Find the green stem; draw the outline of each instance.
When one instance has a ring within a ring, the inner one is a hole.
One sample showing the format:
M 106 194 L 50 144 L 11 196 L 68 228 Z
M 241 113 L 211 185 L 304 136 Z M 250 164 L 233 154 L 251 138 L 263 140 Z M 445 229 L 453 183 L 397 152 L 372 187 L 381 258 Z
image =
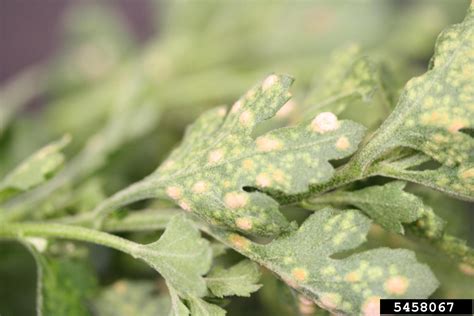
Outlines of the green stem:
M 78 226 L 49 223 L 10 223 L 6 224 L 0 224 L 0 238 L 12 238 L 14 239 L 28 237 L 38 237 L 68 239 L 89 242 L 113 248 L 131 255 L 136 258 L 139 253 L 141 245 L 110 234 L 94 230 Z
M 145 210 L 132 212 L 123 218 L 110 218 L 104 221 L 103 226 L 103 230 L 110 232 L 120 232 L 139 231 L 160 230 L 165 229 L 170 219 L 181 211 L 178 209 L 147 209 Z
M 142 200 L 156 197 L 162 195 L 156 187 L 156 181 L 144 179 L 144 180 L 137 182 L 118 192 L 105 200 L 94 209 L 92 213 L 92 217 L 94 220 L 94 227 L 100 228 L 105 218 L 115 210 L 125 205 Z

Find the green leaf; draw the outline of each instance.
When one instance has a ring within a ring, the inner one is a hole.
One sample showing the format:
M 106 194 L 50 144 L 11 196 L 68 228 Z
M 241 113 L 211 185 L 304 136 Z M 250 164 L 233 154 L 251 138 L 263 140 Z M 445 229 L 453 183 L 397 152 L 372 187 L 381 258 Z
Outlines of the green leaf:
M 406 85 L 397 106 L 359 156 L 362 169 L 366 168 L 382 155 L 401 147 L 407 147 L 421 152 L 428 157 L 440 163 L 441 167 L 434 170 L 412 170 L 397 163 L 381 162 L 378 174 L 385 175 L 419 183 L 467 200 L 474 200 L 474 140 L 465 130 L 474 128 L 474 111 L 473 104 L 474 98 L 473 77 L 474 61 L 472 55 L 474 40 L 474 10 L 472 4 L 463 23 L 449 27 L 439 35 L 435 49 L 435 53 L 430 65 L 430 70 L 423 75 L 412 79 Z
M 173 199 L 181 208 L 193 212 L 211 223 L 262 236 L 273 236 L 294 228 L 279 211 L 277 202 L 264 192 L 282 192 L 286 194 L 297 194 L 307 191 L 310 185 L 323 182 L 331 178 L 334 171 L 332 165 L 327 161 L 346 157 L 354 152 L 364 133 L 364 127 L 349 121 L 338 121 L 336 116 L 331 113 L 321 113 L 309 124 L 305 123 L 292 127 L 277 129 L 256 138 L 252 138 L 252 132 L 258 123 L 272 117 L 288 100 L 290 96 L 288 90 L 293 80 L 287 76 L 269 75 L 262 84 L 250 90 L 235 103 L 227 115 L 224 108 L 216 108 L 205 113 L 188 129 L 181 145 L 175 149 L 161 167 L 150 176 L 113 196 L 97 208 L 95 212 L 100 213 L 137 200 L 154 197 L 165 197 Z
M 165 315 L 161 312 L 170 308 L 170 298 L 166 295 L 159 295 L 157 288 L 156 283 L 151 281 L 125 280 L 121 280 L 103 289 L 94 302 L 94 306 L 98 316 L 122 316 L 137 315 L 150 316 Z
M 70 141 L 70 136 L 65 136 L 65 137 L 42 148 L 25 160 L 4 178 L 0 183 L 0 202 L 17 194 L 35 187 L 49 179 L 60 167 L 64 161 L 64 156 L 61 151 Z
M 47 253 L 46 249 L 47 243 L 46 239 L 36 238 L 26 238 L 25 244 L 32 254 L 35 259 L 37 266 L 37 311 L 39 316 L 44 315 L 69 315 L 76 316 L 91 315 L 87 307 L 86 303 L 93 293 L 96 284 L 96 280 L 89 266 L 77 258 L 57 257 Z
M 181 294 L 198 296 L 199 297 L 204 296 L 207 292 L 207 285 L 202 275 L 208 272 L 211 264 L 212 252 L 208 241 L 200 237 L 199 231 L 191 221 L 187 219 L 182 215 L 177 215 L 171 219 L 165 231 L 159 240 L 153 243 L 141 246 L 137 256 L 154 268 Z
M 336 114 L 342 113 L 348 105 L 359 99 L 365 102 L 369 101 L 380 86 L 379 74 L 377 65 L 369 60 L 367 56 L 362 55 L 360 47 L 354 44 L 339 50 L 333 53 L 326 67 L 322 70 L 317 75 L 309 96 L 304 102 L 309 105 L 306 114 L 314 114 L 324 111 L 330 111 Z
M 189 315 L 189 311 L 188 309 L 181 300 L 176 291 L 172 286 L 168 285 L 169 293 L 170 291 L 171 301 L 171 307 L 170 311 L 169 316 L 187 316 Z
M 168 285 L 170 293 L 172 304 L 169 316 L 187 316 L 191 314 L 193 316 L 222 316 L 226 314 L 225 310 L 216 305 L 207 302 L 197 297 L 192 295 L 187 297 L 186 299 L 190 307 L 190 311 L 186 306 L 180 299 L 179 295 L 173 287 Z
M 402 249 L 379 248 L 339 258 L 332 258 L 337 254 L 355 248 L 363 242 L 370 227 L 370 220 L 355 210 L 341 212 L 326 208 L 311 215 L 296 232 L 277 239 L 266 245 L 257 244 L 236 234 L 227 234 L 227 240 L 243 253 L 270 269 L 293 287 L 315 301 L 320 306 L 334 313 L 346 315 L 367 314 L 378 306 L 379 298 L 426 298 L 436 289 L 438 283 L 428 267 L 417 262 L 413 252 Z
M 191 297 L 189 301 L 192 316 L 223 316 L 226 314 L 225 310 L 224 310 L 218 306 L 207 302 L 201 299 L 195 297 Z
M 248 260 L 243 260 L 230 268 L 226 269 L 219 267 L 212 270 L 206 278 L 208 287 L 213 294 L 218 297 L 231 296 L 233 295 L 249 297 L 251 293 L 256 291 L 262 286 L 255 283 L 259 281 L 260 275 L 258 265 Z
M 414 195 L 403 191 L 406 183 L 399 181 L 394 181 L 381 186 L 372 186 L 356 191 L 335 191 L 313 199 L 308 200 L 308 204 L 317 203 L 334 203 L 354 206 L 361 210 L 385 228 L 389 230 L 402 234 L 404 233 L 403 223 L 410 223 L 415 221 L 424 214 L 424 205 L 421 199 Z
M 411 230 L 416 234 L 431 241 L 436 248 L 450 256 L 450 257 L 463 262 L 468 265 L 474 266 L 474 249 L 468 246 L 466 241 L 456 237 L 452 236 L 446 232 L 446 221 L 444 220 L 435 213 L 432 208 L 425 206 L 422 213 L 422 217 L 410 226 Z

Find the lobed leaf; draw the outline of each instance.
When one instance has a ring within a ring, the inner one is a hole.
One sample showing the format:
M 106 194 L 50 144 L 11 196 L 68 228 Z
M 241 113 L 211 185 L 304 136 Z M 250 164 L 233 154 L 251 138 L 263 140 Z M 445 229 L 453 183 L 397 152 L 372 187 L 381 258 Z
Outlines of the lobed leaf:
M 223 316 L 226 314 L 225 310 L 214 304 L 209 303 L 201 299 L 194 297 L 192 297 L 189 301 L 191 313 L 191 315 L 196 316 Z
M 137 256 L 154 268 L 166 279 L 168 283 L 180 293 L 185 295 L 204 296 L 207 292 L 207 285 L 202 275 L 208 272 L 210 268 L 212 256 L 212 252 L 208 241 L 200 237 L 199 231 L 191 221 L 187 219 L 182 215 L 177 215 L 171 219 L 165 231 L 159 240 L 150 244 L 142 245 L 138 252 Z
M 403 234 L 404 232 L 403 223 L 410 223 L 415 221 L 421 217 L 424 213 L 424 205 L 421 199 L 414 195 L 403 191 L 406 183 L 399 181 L 394 181 L 381 186 L 372 186 L 356 191 L 337 191 L 328 193 L 320 197 L 313 198 L 306 201 L 310 204 L 327 202 L 354 206 L 361 210 L 379 224 L 388 230 Z
M 176 291 L 173 287 L 168 284 L 168 288 L 170 293 L 171 299 L 171 306 L 169 316 L 188 316 L 190 312 L 189 311 L 188 309 L 181 300 Z
M 249 297 L 251 293 L 256 291 L 262 286 L 257 283 L 260 277 L 258 265 L 248 260 L 244 260 L 227 269 L 220 267 L 213 269 L 206 277 L 207 285 L 212 293 L 216 296 L 221 298 L 225 296 L 231 296 L 233 295 Z
M 443 165 L 435 170 L 414 170 L 398 168 L 397 164 L 381 163 L 379 174 L 395 177 L 423 184 L 464 199 L 474 200 L 474 141 L 467 131 L 474 128 L 474 93 L 473 80 L 474 58 L 473 54 L 474 38 L 474 8 L 472 4 L 464 21 L 448 28 L 439 35 L 435 49 L 435 53 L 430 64 L 430 70 L 423 75 L 412 79 L 406 85 L 396 108 L 379 129 L 360 155 L 362 168 L 366 168 L 383 154 L 400 147 L 413 148 Z
M 34 188 L 47 180 L 60 168 L 64 161 L 64 155 L 60 152 L 70 141 L 70 136 L 65 136 L 65 137 L 42 148 L 25 160 L 17 167 L 12 171 L 6 175 L 4 179 L 0 181 L 0 202 L 21 192 Z
M 360 47 L 355 44 L 353 44 L 336 51 L 332 55 L 327 65 L 316 77 L 310 94 L 305 101 L 309 106 L 305 114 L 330 111 L 336 114 L 343 112 L 346 107 L 352 102 L 359 99 L 365 102 L 369 101 L 381 84 L 379 76 L 379 70 L 376 64 L 369 60 L 367 56 L 362 55 Z
M 227 239 L 235 247 L 277 274 L 290 285 L 312 299 L 320 306 L 334 313 L 346 315 L 370 314 L 378 312 L 379 298 L 426 298 L 436 289 L 438 283 L 428 267 L 417 262 L 413 253 L 409 250 L 380 248 L 346 256 L 340 260 L 332 257 L 337 254 L 355 248 L 363 242 L 370 227 L 370 220 L 355 210 L 340 212 L 327 208 L 312 214 L 296 232 L 276 239 L 267 245 L 256 244 L 245 238 L 235 234 L 228 234 Z
M 120 192 L 98 207 L 97 212 L 115 208 L 121 205 L 148 197 L 167 196 L 172 199 L 184 209 L 193 212 L 211 223 L 262 236 L 273 236 L 294 228 L 279 211 L 277 202 L 265 192 L 282 192 L 286 194 L 295 194 L 307 191 L 310 185 L 327 181 L 335 171 L 329 161 L 346 157 L 354 152 L 364 133 L 364 127 L 349 121 L 340 121 L 331 113 L 321 113 L 311 123 L 277 129 L 253 139 L 252 132 L 258 123 L 272 117 L 288 100 L 290 96 L 288 90 L 293 80 L 287 76 L 269 75 L 261 85 L 250 90 L 235 103 L 227 115 L 224 108 L 216 108 L 205 113 L 188 129 L 181 145 L 175 149 L 160 168 L 142 181 Z

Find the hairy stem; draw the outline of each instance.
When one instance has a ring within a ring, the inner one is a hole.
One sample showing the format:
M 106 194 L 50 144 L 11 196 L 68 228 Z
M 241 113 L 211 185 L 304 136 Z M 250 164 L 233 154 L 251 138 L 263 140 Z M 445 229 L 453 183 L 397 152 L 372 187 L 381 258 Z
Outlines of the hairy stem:
M 139 252 L 140 245 L 117 236 L 106 233 L 78 226 L 49 223 L 10 223 L 6 224 L 0 224 L 0 238 L 11 238 L 38 237 L 53 238 L 68 239 L 89 242 L 113 248 L 136 257 Z
M 128 204 L 146 199 L 157 197 L 161 195 L 159 191 L 156 187 L 155 181 L 150 181 L 144 178 L 144 180 L 137 182 L 118 192 L 113 195 L 105 200 L 101 203 L 94 209 L 92 213 L 92 217 L 95 222 L 94 224 L 96 228 L 100 228 L 104 219 L 111 213 L 115 210 L 123 206 Z
M 103 224 L 103 230 L 110 232 L 126 232 L 133 231 L 156 230 L 160 230 L 165 229 L 170 219 L 181 211 L 178 209 L 147 209 L 145 210 L 132 212 L 124 218 L 110 218 L 105 220 Z

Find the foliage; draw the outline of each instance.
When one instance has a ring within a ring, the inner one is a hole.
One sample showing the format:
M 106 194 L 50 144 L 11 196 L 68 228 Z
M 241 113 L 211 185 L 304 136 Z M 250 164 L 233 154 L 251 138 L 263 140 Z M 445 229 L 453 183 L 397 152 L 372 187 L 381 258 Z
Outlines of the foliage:
M 0 128 L 0 238 L 18 241 L 28 249 L 37 266 L 37 315 L 225 315 L 227 311 L 244 315 L 280 314 L 285 315 L 377 315 L 380 298 L 460 297 L 460 289 L 468 289 L 474 273 L 474 252 L 465 233 L 470 214 L 463 212 L 474 199 L 473 130 L 474 9 L 471 5 L 463 22 L 448 27 L 438 36 L 428 72 L 414 71 L 419 60 L 426 59 L 427 47 L 420 44 L 394 48 L 394 39 L 376 28 L 385 17 L 393 19 L 393 34 L 409 40 L 413 32 L 401 16 L 392 17 L 391 2 L 382 1 L 356 7 L 360 14 L 375 18 L 352 33 L 354 10 L 333 4 L 280 2 L 238 6 L 231 2 L 168 3 L 165 27 L 147 46 L 138 50 L 119 18 L 106 8 L 77 6 L 67 20 L 64 46 L 49 63 L 25 71 L 1 89 Z M 449 4 L 430 4 L 412 6 L 427 20 L 406 16 L 432 46 L 430 38 L 457 15 Z M 38 94 L 52 95 L 47 108 L 32 119 L 20 111 Z M 6 250 L 0 274 L 9 273 L 17 257 Z M 361 44 L 337 45 L 334 40 L 346 36 Z M 47 78 L 42 87 L 30 87 L 38 78 Z M 430 22 L 445 20 L 436 30 Z M 96 244 L 103 247 L 84 247 L 81 242 Z M 94 22 L 93 27 L 85 26 L 83 18 Z M 222 45 L 229 38 L 240 39 Z M 44 146 L 48 139 L 60 139 Z M 212 106 L 229 102 L 231 106 Z

